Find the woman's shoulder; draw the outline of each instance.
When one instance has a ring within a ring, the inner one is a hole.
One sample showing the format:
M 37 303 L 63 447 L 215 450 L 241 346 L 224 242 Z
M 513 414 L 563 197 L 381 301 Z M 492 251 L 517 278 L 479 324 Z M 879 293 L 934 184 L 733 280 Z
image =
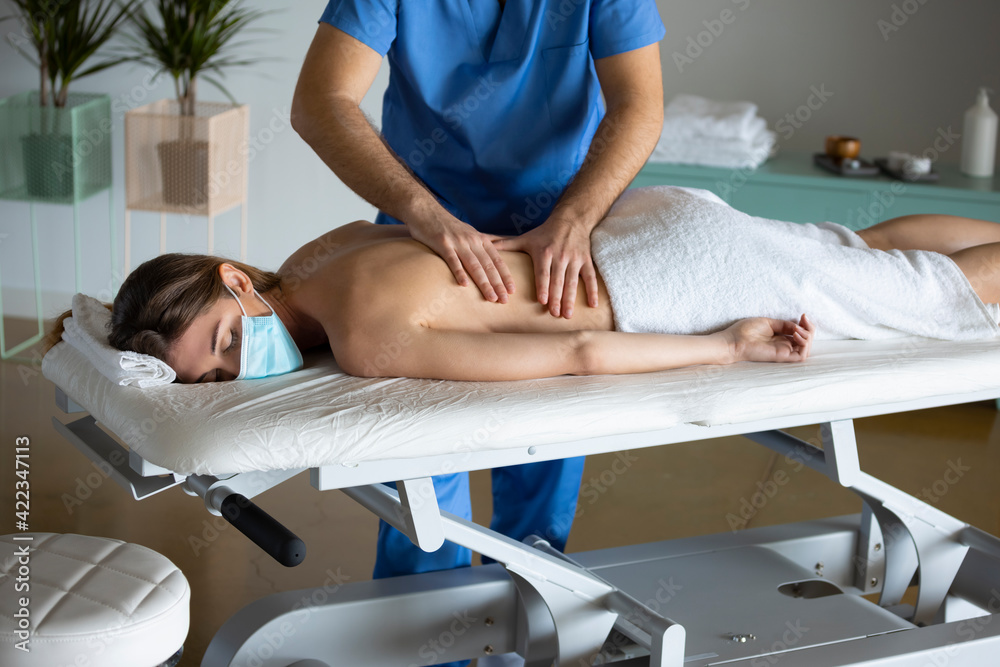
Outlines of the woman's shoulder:
M 335 256 L 354 251 L 374 242 L 395 238 L 405 238 L 409 236 L 405 228 L 399 229 L 384 229 L 389 225 L 379 225 L 363 220 L 358 220 L 337 227 L 302 245 L 289 256 L 278 270 L 279 274 L 293 272 L 301 265 L 311 265 L 314 271 L 316 263 L 322 263 Z

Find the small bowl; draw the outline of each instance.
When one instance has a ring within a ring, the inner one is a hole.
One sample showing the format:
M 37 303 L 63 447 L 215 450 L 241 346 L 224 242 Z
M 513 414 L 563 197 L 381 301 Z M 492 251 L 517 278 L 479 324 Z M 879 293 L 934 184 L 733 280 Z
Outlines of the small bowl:
M 858 157 L 860 153 L 860 140 L 856 138 L 843 136 L 834 135 L 826 138 L 825 147 L 826 154 L 834 158 L 843 159 L 854 159 Z

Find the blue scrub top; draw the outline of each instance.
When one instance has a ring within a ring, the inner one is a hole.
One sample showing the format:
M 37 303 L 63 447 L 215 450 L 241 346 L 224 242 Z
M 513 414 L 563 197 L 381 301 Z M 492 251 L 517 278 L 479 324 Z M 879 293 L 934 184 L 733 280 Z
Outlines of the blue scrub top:
M 382 132 L 387 142 L 451 213 L 485 233 L 520 234 L 545 222 L 555 202 L 581 166 L 604 111 L 593 60 L 644 47 L 660 40 L 666 32 L 653 0 L 507 0 L 502 11 L 498 0 L 331 0 L 321 18 L 389 58 L 390 80 L 383 99 Z M 375 222 L 399 222 L 381 212 Z

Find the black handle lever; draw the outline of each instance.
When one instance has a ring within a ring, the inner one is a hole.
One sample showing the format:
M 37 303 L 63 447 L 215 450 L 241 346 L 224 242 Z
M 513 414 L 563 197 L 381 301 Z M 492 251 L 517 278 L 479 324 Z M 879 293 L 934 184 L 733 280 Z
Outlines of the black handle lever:
M 284 526 L 240 493 L 232 493 L 221 502 L 220 511 L 225 519 L 277 561 L 288 568 L 301 564 L 305 557 L 306 549 L 304 542 Z

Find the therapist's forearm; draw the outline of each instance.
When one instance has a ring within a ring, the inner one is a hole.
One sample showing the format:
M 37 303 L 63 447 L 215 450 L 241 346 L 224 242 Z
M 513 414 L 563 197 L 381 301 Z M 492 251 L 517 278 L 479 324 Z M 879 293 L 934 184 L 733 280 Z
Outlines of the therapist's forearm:
M 332 95 L 297 95 L 293 104 L 293 124 L 296 130 L 331 170 L 353 191 L 380 210 L 406 223 L 415 223 L 430 217 L 447 213 L 423 184 L 397 157 L 377 133 L 355 102 L 346 96 Z
M 566 189 L 550 215 L 549 222 L 577 227 L 588 234 L 604 217 L 612 205 L 631 182 L 644 164 L 654 147 L 662 129 L 662 110 L 658 104 L 651 107 L 647 102 L 624 103 L 609 109 L 596 131 L 583 164 L 573 180 Z

